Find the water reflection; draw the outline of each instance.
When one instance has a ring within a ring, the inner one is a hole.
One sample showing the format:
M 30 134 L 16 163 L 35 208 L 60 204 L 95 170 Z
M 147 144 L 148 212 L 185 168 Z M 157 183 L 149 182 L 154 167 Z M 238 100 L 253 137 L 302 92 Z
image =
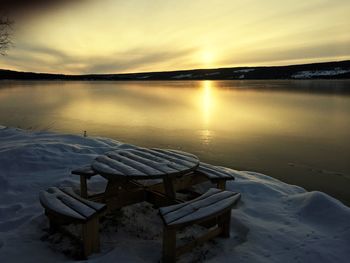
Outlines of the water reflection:
M 210 144 L 211 141 L 213 137 L 214 132 L 206 129 L 207 130 L 200 130 L 199 132 L 199 136 L 200 140 L 202 143 L 202 144 L 206 145 Z
M 350 154 L 350 97 L 336 92 L 341 87 L 349 87 L 350 81 L 297 82 L 293 81 L 196 81 L 116 82 L 11 82 L 1 81 L 0 86 L 0 125 L 40 129 L 49 128 L 54 131 L 82 134 L 85 129 L 89 136 L 103 136 L 148 147 L 165 147 L 176 148 L 193 152 L 205 161 L 240 169 L 262 171 L 285 181 L 313 189 L 324 190 L 350 200 L 349 185 L 350 165 L 348 161 Z M 335 177 L 321 171 L 334 171 Z M 334 93 L 324 91 L 329 91 L 334 87 Z M 322 93 L 316 91 L 316 86 Z
M 215 94 L 215 82 L 211 81 L 203 81 L 201 82 L 200 91 L 200 108 L 202 112 L 202 128 L 199 132 L 199 138 L 204 145 L 208 145 L 211 141 L 214 133 L 211 126 L 211 119 L 213 118 L 215 109 L 214 109 L 216 97 Z
M 212 115 L 214 98 L 213 97 L 213 92 L 212 81 L 203 81 L 202 84 L 201 93 L 202 98 L 203 124 L 204 128 L 207 129 L 209 128 L 211 115 Z

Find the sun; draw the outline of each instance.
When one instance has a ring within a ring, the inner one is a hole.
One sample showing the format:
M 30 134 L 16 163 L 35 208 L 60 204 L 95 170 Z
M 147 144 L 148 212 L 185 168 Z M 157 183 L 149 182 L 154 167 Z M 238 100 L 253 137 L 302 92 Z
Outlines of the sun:
M 206 50 L 204 51 L 203 51 L 201 55 L 202 63 L 207 66 L 209 66 L 213 64 L 214 60 L 214 53 L 212 51 Z

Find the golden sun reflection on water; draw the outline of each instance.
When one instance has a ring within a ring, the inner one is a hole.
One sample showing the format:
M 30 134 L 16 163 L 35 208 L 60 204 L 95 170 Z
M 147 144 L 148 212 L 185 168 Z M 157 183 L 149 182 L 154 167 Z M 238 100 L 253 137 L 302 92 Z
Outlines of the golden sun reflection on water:
M 202 109 L 203 123 L 205 128 L 209 128 L 208 127 L 210 123 L 210 119 L 212 114 L 213 106 L 213 100 L 214 100 L 213 96 L 212 92 L 213 93 L 212 89 L 213 89 L 211 81 L 204 81 L 202 85 L 201 93 L 202 99 Z
M 201 85 L 201 103 L 202 119 L 203 123 L 202 125 L 203 129 L 201 130 L 200 131 L 200 137 L 202 141 L 203 144 L 209 144 L 211 140 L 213 135 L 213 131 L 210 129 L 211 119 L 213 117 L 213 113 L 215 104 L 215 93 L 212 81 L 203 81 Z

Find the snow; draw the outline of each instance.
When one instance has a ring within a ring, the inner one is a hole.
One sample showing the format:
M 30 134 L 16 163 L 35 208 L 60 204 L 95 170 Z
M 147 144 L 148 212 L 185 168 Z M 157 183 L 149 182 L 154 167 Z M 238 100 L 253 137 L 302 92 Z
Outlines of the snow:
M 313 77 L 330 76 L 334 76 L 342 74 L 349 73 L 350 71 L 350 70 L 346 69 L 338 68 L 336 68 L 332 70 L 324 70 L 306 71 L 301 71 L 294 74 L 290 77 L 297 79 L 308 79 Z
M 231 232 L 231 239 L 216 239 L 181 257 L 180 262 L 282 262 L 346 262 L 350 256 L 350 209 L 337 200 L 321 192 L 308 192 L 297 186 L 289 185 L 266 175 L 254 172 L 240 171 L 222 168 L 227 171 L 235 173 L 236 180 L 228 183 L 228 190 L 241 193 L 242 197 L 236 208 L 232 211 Z M 47 230 L 48 223 L 38 199 L 39 192 L 53 186 L 70 186 L 75 188 L 79 187 L 79 177 L 69 174 L 71 170 L 89 163 L 98 155 L 114 149 L 126 149 L 133 146 L 104 138 L 93 138 L 44 132 L 33 132 L 0 126 L 0 262 L 76 262 L 76 244 L 62 234 L 49 234 Z M 161 256 L 162 234 L 162 223 L 157 210 L 147 203 L 142 203 L 124 208 L 115 215 L 110 215 L 101 224 L 101 253 L 92 255 L 88 262 L 158 262 Z M 194 227 L 179 233 L 180 242 L 191 239 L 192 235 L 204 231 L 199 227 Z M 94 191 L 104 186 L 105 180 L 96 177 L 90 181 Z M 204 191 L 213 185 L 205 184 L 198 187 Z M 70 231 L 79 233 L 78 228 L 71 226 Z
M 255 69 L 243 69 L 239 70 L 235 70 L 234 73 L 247 73 L 255 71 Z
M 191 78 L 192 76 L 192 74 L 182 74 L 178 75 L 171 77 L 174 79 L 178 79 Z
M 218 75 L 221 73 L 219 72 L 213 72 L 204 74 L 206 76 L 211 76 Z
M 144 75 L 146 76 L 142 76 L 136 77 L 139 79 L 146 79 L 151 77 L 151 75 Z
M 211 215 L 213 213 L 217 213 L 224 210 L 231 206 L 232 207 L 239 199 L 241 195 L 238 193 L 234 193 L 230 191 L 222 191 L 216 188 L 210 188 L 207 192 L 195 199 L 183 204 L 174 205 L 169 207 L 161 208 L 160 212 L 165 222 L 169 225 L 177 225 L 201 219 Z

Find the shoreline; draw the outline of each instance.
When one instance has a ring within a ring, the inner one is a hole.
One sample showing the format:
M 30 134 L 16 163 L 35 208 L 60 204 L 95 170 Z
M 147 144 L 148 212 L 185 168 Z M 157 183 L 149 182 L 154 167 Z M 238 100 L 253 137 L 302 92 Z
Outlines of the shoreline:
M 350 209 L 339 201 L 321 192 L 309 192 L 300 187 L 287 184 L 266 175 L 252 172 L 237 171 L 236 180 L 228 184 L 228 190 L 237 191 L 242 194 L 242 200 L 232 212 L 231 231 L 231 239 L 218 239 L 215 243 L 198 248 L 186 256 L 185 260 L 199 260 L 205 254 L 204 261 L 226 262 L 228 256 L 238 262 L 259 262 L 273 258 L 275 262 L 288 261 L 293 258 L 305 262 L 341 262 L 349 258 L 348 242 L 350 235 Z M 38 199 L 38 192 L 51 186 L 71 186 L 75 188 L 79 187 L 79 178 L 69 174 L 71 170 L 90 162 L 98 155 L 111 149 L 121 147 L 122 143 L 106 138 L 96 138 L 48 132 L 34 132 L 11 128 L 0 128 L 0 201 L 0 262 L 26 261 L 35 262 L 41 258 L 50 258 L 55 262 L 74 262 L 71 251 L 65 255 L 70 241 L 60 236 L 51 236 L 46 232 L 47 222 Z M 156 210 L 145 204 L 141 204 L 123 208 L 117 220 L 120 224 L 116 233 L 116 226 L 109 221 L 102 225 L 101 236 L 102 251 L 90 258 L 88 262 L 113 262 L 117 261 L 154 262 L 160 258 L 161 248 L 161 233 L 160 222 Z M 103 180 L 92 181 L 92 188 L 97 189 L 103 185 Z

